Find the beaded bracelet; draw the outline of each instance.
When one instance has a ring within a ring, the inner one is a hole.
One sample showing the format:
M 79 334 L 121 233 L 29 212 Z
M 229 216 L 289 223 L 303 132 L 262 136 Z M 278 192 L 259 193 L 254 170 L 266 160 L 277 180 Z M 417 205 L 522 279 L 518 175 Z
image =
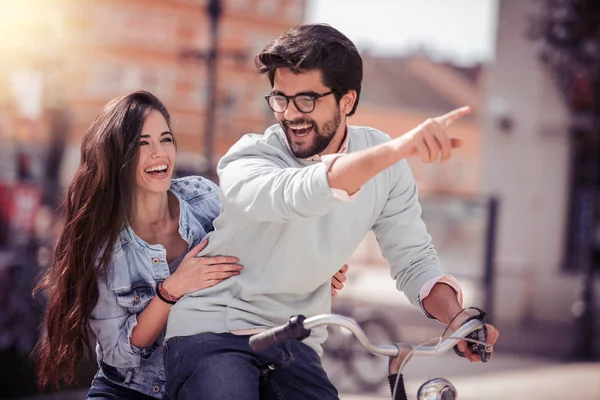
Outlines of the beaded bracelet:
M 180 299 L 172 295 L 163 287 L 163 283 L 161 282 L 158 286 L 156 293 L 159 298 L 160 299 L 164 302 L 172 305 L 177 303 L 176 302 Z

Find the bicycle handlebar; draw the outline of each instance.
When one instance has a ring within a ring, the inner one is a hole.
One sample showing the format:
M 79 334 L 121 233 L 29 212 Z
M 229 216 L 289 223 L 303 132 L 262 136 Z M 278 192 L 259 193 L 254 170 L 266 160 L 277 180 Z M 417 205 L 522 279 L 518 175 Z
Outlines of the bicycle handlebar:
M 288 323 L 267 330 L 250 337 L 249 344 L 252 349 L 259 351 L 289 340 L 302 340 L 310 334 L 310 329 L 323 325 L 338 325 L 350 330 L 364 348 L 373 354 L 394 357 L 398 356 L 399 350 L 397 345 L 374 345 L 369 341 L 365 332 L 353 319 L 338 314 L 323 314 L 308 318 L 300 315 L 292 317 Z M 412 354 L 418 356 L 429 356 L 442 354 L 453 348 L 457 343 L 471 333 L 483 327 L 483 323 L 478 320 L 471 320 L 462 326 L 453 333 L 452 338 L 446 338 L 436 345 L 432 346 L 411 346 L 413 350 Z

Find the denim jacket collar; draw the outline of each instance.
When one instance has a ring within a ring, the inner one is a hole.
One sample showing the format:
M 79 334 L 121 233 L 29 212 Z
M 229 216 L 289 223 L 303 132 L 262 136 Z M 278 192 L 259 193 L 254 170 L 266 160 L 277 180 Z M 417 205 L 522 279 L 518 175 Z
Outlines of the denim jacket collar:
M 164 254 L 165 248 L 161 245 L 150 245 L 139 237 L 134 231 L 130 224 L 126 224 L 125 228 L 120 233 L 121 240 L 125 243 L 129 242 L 138 250 L 143 252 L 150 256 L 159 256 Z M 169 192 L 177 198 L 180 207 L 179 218 L 179 232 L 183 239 L 189 244 L 193 243 L 196 232 L 191 231 L 189 221 L 189 209 L 190 205 L 181 197 L 179 193 L 171 188 Z

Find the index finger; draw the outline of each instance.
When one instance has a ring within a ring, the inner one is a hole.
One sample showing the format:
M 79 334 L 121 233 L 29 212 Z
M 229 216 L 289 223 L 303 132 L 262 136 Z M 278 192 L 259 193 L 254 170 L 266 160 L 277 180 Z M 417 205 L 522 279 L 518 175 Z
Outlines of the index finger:
M 205 256 L 207 257 L 201 257 L 206 260 L 206 264 L 210 265 L 225 264 L 232 264 L 237 263 L 239 260 L 240 262 L 239 258 L 231 256 L 209 256 L 211 257 Z
M 469 113 L 470 113 L 471 109 L 469 106 L 465 106 L 454 110 L 447 113 L 437 118 L 438 121 L 444 124 L 445 127 L 449 126 L 452 123 L 461 118 Z
M 208 243 L 208 239 L 206 238 L 205 238 L 197 245 L 188 252 L 184 257 L 185 258 L 193 258 L 197 257 L 200 252 L 206 247 Z
M 243 266 L 239 264 L 233 263 L 228 263 L 226 264 L 214 264 L 210 265 L 205 268 L 205 272 L 226 272 L 230 271 L 235 272 L 241 271 L 243 268 Z

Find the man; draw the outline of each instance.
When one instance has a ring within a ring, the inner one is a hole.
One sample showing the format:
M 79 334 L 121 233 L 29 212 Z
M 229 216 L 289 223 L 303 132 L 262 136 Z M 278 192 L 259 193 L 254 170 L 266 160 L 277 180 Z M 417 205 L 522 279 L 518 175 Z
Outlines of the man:
M 423 162 L 447 161 L 461 140 L 447 136 L 446 127 L 469 112 L 465 107 L 425 122 L 395 140 L 372 128 L 347 126 L 346 118 L 355 112 L 360 97 L 362 74 L 362 59 L 353 43 L 337 30 L 325 25 L 304 25 L 287 31 L 270 43 L 256 58 L 259 71 L 268 76 L 273 89 L 266 98 L 279 123 L 267 129 L 264 135 L 249 134 L 240 139 L 218 164 L 222 199 L 222 214 L 215 222 L 205 254 L 238 256 L 245 268 L 241 274 L 215 286 L 184 297 L 171 309 L 167 330 L 166 363 L 168 392 L 172 398 L 234 399 L 257 399 L 261 395 L 290 399 L 337 399 L 336 391 L 320 364 L 321 344 L 326 339 L 326 330 L 316 330 L 303 342 L 291 342 L 260 352 L 253 352 L 248 345 L 248 335 L 285 322 L 294 314 L 314 315 L 331 311 L 330 279 L 338 266 L 344 264 L 369 230 L 373 229 L 399 289 L 428 315 L 455 329 L 468 317 L 461 313 L 462 294 L 457 280 L 443 272 L 421 217 L 416 185 L 406 160 L 409 156 L 419 156 Z M 488 342 L 495 343 L 498 331 L 488 325 Z M 467 357 L 473 362 L 476 356 L 467 351 Z

